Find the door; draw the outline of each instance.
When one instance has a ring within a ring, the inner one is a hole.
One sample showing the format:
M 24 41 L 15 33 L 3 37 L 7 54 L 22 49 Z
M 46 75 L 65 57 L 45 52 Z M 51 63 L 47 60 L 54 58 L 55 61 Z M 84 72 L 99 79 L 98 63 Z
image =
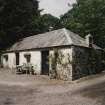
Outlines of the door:
M 16 53 L 16 65 L 19 65 L 19 53 Z
M 49 75 L 49 51 L 42 51 L 42 75 Z

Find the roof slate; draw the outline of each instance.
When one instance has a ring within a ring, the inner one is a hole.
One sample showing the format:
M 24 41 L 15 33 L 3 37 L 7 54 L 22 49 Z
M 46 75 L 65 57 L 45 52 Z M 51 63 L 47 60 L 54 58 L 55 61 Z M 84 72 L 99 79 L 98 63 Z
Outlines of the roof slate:
M 87 45 L 85 39 L 74 33 L 64 28 L 62 29 L 60 29 L 48 32 L 41 34 L 36 35 L 24 38 L 20 41 L 15 43 L 13 46 L 6 50 L 9 51 L 15 51 L 26 50 L 38 48 L 42 48 L 53 47 L 59 46 L 74 45 L 83 47 L 87 47 Z M 101 49 L 101 48 L 95 45 L 92 46 L 96 49 Z

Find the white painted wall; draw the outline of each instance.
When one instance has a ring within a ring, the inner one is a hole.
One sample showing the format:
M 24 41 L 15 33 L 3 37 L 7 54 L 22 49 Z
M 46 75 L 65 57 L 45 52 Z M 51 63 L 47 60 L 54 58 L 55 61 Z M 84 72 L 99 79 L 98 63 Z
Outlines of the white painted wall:
M 16 62 L 15 53 L 6 53 L 2 55 L 2 59 L 2 63 L 4 67 L 13 68 L 17 67 L 16 66 Z M 3 57 L 4 55 L 8 55 L 8 61 L 5 61 L 7 60 Z
M 32 66 L 33 64 L 35 68 L 35 72 L 38 74 L 41 74 L 41 52 L 39 51 L 28 51 L 24 52 L 20 52 L 19 55 L 19 65 L 24 65 L 22 64 L 27 63 L 26 58 L 25 59 L 24 54 L 29 53 L 31 54 L 30 64 L 31 62 Z M 16 57 L 15 53 L 6 53 L 2 55 L 1 60 L 2 58 L 2 61 L 3 67 L 14 68 L 16 67 Z M 3 57 L 4 55 L 8 55 L 8 61 L 5 61 L 7 60 Z
M 27 63 L 26 58 L 24 56 L 25 54 L 30 53 L 31 56 L 30 63 L 35 66 L 35 71 L 37 74 L 41 74 L 41 67 L 42 69 L 41 65 L 42 61 L 41 60 L 41 51 L 23 51 L 25 52 L 20 52 L 19 55 L 19 65 L 24 65 L 22 64 Z M 4 58 L 3 59 L 3 55 L 2 58 L 2 62 L 4 66 L 5 67 L 9 66 L 7 67 L 12 68 L 16 67 L 16 57 L 15 53 L 5 53 L 7 54 L 2 54 L 4 55 L 8 55 L 8 62 L 6 62 Z M 58 49 L 66 56 L 68 53 L 70 56 L 70 61 L 72 61 L 72 48 L 66 48 L 62 49 Z M 52 51 L 51 49 L 49 52 L 50 56 L 52 54 L 53 56 L 54 52 L 53 49 Z M 70 65 L 70 72 L 72 69 L 72 65 Z
M 21 65 L 25 63 L 27 63 L 26 58 L 23 56 L 28 53 L 31 55 L 30 63 L 35 66 L 35 71 L 37 74 L 41 74 L 41 52 L 39 51 L 25 51 L 27 52 L 22 52 L 18 53 L 20 54 L 20 60 L 19 65 Z

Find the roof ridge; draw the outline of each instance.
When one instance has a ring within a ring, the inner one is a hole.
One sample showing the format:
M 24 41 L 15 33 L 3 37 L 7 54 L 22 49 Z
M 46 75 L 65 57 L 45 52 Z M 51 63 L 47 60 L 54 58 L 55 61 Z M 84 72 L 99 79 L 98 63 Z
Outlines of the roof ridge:
M 67 31 L 68 30 L 64 28 L 63 31 L 64 29 L 65 35 L 69 43 L 70 44 L 74 43 L 73 42 L 69 35 Z

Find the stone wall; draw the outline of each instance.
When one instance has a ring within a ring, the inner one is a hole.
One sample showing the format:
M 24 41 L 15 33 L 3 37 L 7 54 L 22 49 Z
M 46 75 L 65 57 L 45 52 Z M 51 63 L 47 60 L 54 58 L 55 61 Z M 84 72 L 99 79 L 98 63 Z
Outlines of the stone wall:
M 86 76 L 92 74 L 100 72 L 103 70 L 102 61 L 102 51 L 100 50 L 91 49 L 87 48 L 79 47 L 73 47 L 73 62 L 72 64 L 73 70 L 72 74 L 73 80 Z
M 50 77 L 53 78 L 64 80 L 72 80 L 72 63 L 71 65 L 72 59 L 72 48 L 64 48 L 62 49 L 55 49 L 58 51 L 52 50 L 50 52 Z M 56 51 L 57 55 L 55 53 Z

